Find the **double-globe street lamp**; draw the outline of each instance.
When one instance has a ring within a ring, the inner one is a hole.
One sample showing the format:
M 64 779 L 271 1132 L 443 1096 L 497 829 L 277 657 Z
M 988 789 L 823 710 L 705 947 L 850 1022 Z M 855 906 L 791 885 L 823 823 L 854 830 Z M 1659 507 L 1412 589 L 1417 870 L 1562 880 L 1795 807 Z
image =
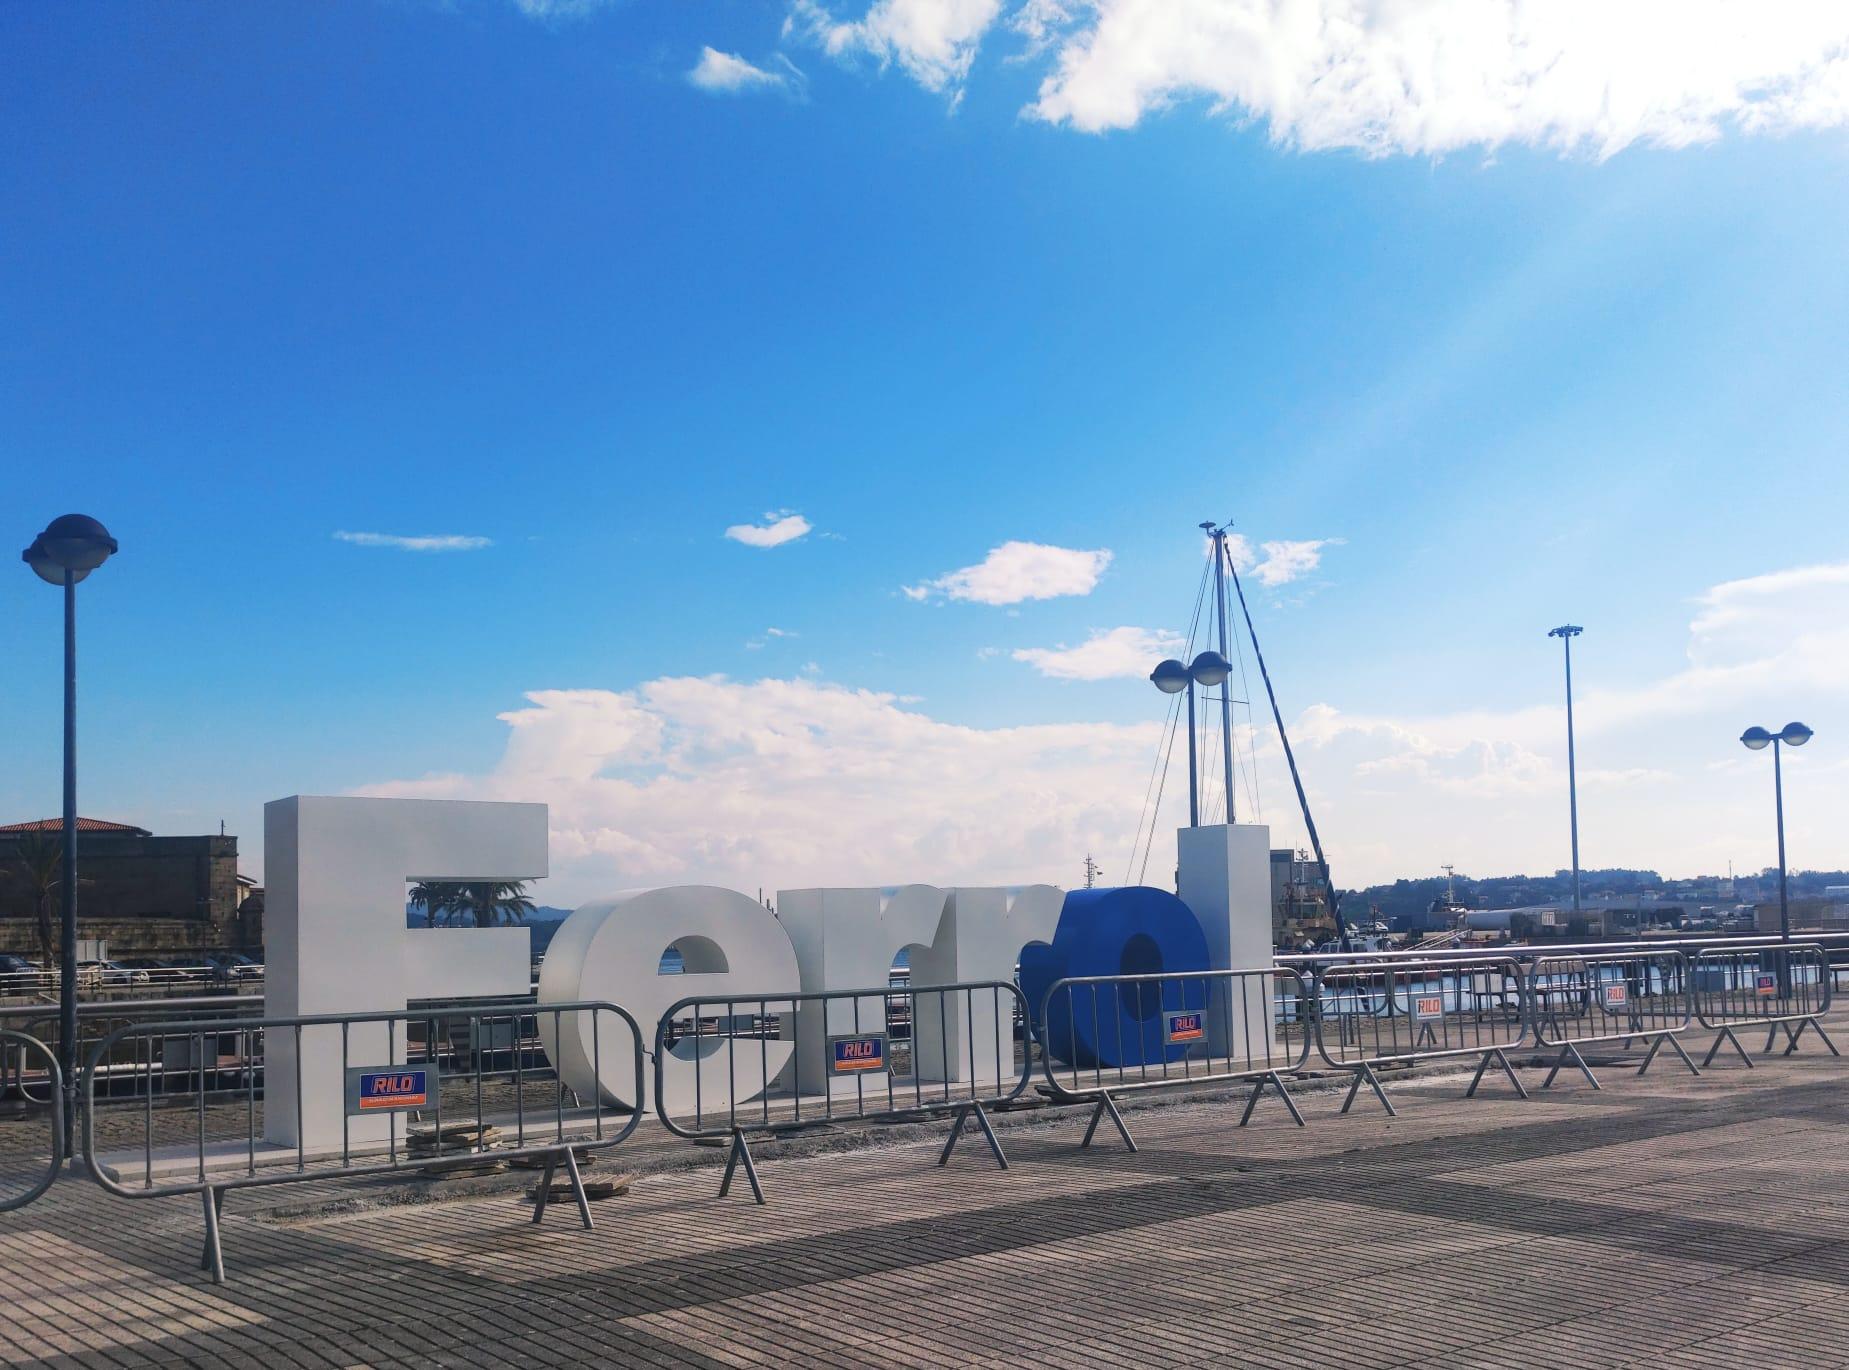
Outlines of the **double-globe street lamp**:
M 1231 665 L 1218 651 L 1207 650 L 1200 653 L 1187 665 L 1176 659 L 1165 659 L 1154 668 L 1149 679 L 1164 693 L 1173 694 L 1186 690 L 1188 697 L 1189 810 L 1191 827 L 1199 827 L 1199 792 L 1196 757 L 1196 728 L 1194 688 L 1197 684 L 1208 689 L 1224 684 L 1230 675 Z
M 1781 746 L 1800 747 L 1813 737 L 1813 730 L 1801 722 L 1789 722 L 1777 735 L 1760 726 L 1748 727 L 1739 740 L 1750 750 L 1762 750 L 1770 744 L 1774 752 L 1775 782 L 1775 804 L 1779 877 L 1780 931 L 1782 941 L 1790 941 L 1786 859 L 1782 805 L 1782 777 Z
M 73 1139 L 77 1097 L 77 1005 L 75 705 L 76 701 L 75 586 L 118 550 L 118 544 L 99 521 L 74 513 L 54 519 L 23 553 L 22 558 L 41 579 L 64 588 L 64 722 L 62 850 L 60 881 L 62 916 L 60 951 L 60 1039 L 58 1055 L 63 1087 L 65 1155 L 74 1157 Z

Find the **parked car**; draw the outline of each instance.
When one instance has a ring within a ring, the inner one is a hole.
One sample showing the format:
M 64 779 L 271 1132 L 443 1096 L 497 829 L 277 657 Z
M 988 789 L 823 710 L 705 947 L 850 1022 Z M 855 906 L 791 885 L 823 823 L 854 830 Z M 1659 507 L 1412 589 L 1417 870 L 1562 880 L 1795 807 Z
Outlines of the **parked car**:
M 32 992 L 38 988 L 42 972 L 37 964 L 25 958 L 12 955 L 0 955 L 0 993 L 15 994 Z
M 210 958 L 198 956 L 169 959 L 165 964 L 163 978 L 170 980 L 196 980 L 221 981 L 228 978 L 222 964 Z
M 151 983 L 151 977 L 147 970 L 108 960 L 94 963 L 99 968 L 101 981 L 106 986 L 143 985 Z
M 235 981 L 261 979 L 264 975 L 265 968 L 263 963 L 240 953 L 229 953 L 219 963 L 225 976 Z

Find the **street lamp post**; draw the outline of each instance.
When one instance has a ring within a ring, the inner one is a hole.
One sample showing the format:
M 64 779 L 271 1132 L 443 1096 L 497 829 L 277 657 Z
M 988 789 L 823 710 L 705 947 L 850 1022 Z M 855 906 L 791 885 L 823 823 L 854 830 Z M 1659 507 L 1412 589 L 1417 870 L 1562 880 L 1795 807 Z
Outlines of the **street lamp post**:
M 1165 659 L 1152 670 L 1150 679 L 1163 693 L 1173 694 L 1186 690 L 1188 698 L 1189 827 L 1199 827 L 1199 792 L 1196 751 L 1195 685 L 1207 688 L 1224 684 L 1230 675 L 1231 668 L 1225 657 L 1218 652 L 1207 650 L 1198 654 L 1189 665 L 1175 659 Z
M 60 951 L 60 1022 L 59 1064 L 63 1077 L 65 1154 L 74 1158 L 73 1144 L 77 1096 L 76 778 L 75 759 L 76 656 L 76 584 L 118 550 L 118 543 L 96 519 L 74 514 L 55 518 L 22 554 L 22 558 L 41 579 L 64 588 L 64 700 L 62 858 L 60 881 L 62 912 Z
M 1813 731 L 1802 722 L 1789 722 L 1777 735 L 1760 726 L 1748 727 L 1739 740 L 1750 750 L 1763 750 L 1769 743 L 1774 752 L 1775 780 L 1775 805 L 1779 878 L 1780 924 L 1781 941 L 1790 942 L 1786 857 L 1782 805 L 1782 777 L 1781 746 L 1802 747 L 1813 735 Z
M 1581 912 L 1580 868 L 1577 827 L 1576 771 L 1570 643 L 1573 638 L 1581 634 L 1583 630 L 1580 626 L 1568 624 L 1549 630 L 1549 637 L 1561 637 L 1564 647 L 1569 777 L 1569 799 L 1573 910 L 1576 916 Z

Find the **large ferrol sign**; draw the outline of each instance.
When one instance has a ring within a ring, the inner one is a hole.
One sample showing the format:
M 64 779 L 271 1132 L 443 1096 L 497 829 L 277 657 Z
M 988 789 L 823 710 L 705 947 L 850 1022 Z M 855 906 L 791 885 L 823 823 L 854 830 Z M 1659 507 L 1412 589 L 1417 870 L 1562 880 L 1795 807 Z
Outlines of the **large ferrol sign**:
M 1048 884 L 1003 888 L 914 885 L 779 890 L 776 913 L 740 892 L 705 885 L 651 889 L 584 903 L 559 929 L 540 968 L 540 1004 L 598 1001 L 623 1005 L 647 1031 L 676 1000 L 696 996 L 725 1000 L 883 986 L 902 952 L 915 987 L 1015 980 L 1017 967 L 1031 1006 L 1058 977 L 1204 969 L 1232 956 L 1237 966 L 1266 964 L 1245 948 L 1270 932 L 1266 829 L 1254 826 L 1184 831 L 1180 875 L 1195 905 L 1153 888 L 1065 892 Z M 410 1000 L 520 997 L 530 988 L 529 933 L 524 929 L 407 929 L 403 906 L 406 882 L 532 879 L 547 874 L 547 808 L 538 804 L 295 796 L 265 806 L 268 893 L 266 1016 L 357 1015 L 402 1011 Z M 420 1106 L 435 1082 L 403 1067 L 404 1041 L 376 1022 L 306 1027 L 299 1037 L 271 1035 L 266 1130 L 271 1143 L 328 1147 L 385 1138 L 389 1112 Z M 720 1033 L 679 1039 L 661 1064 L 665 1107 L 754 1097 L 794 1076 L 840 1090 L 890 1066 L 883 994 L 802 1004 L 804 1060 L 792 1071 L 796 1040 L 766 1040 L 754 1051 L 724 1053 Z M 1147 1050 L 1176 1059 L 1199 1039 L 1270 1031 L 1264 1002 L 1239 1013 L 1217 998 L 1182 1032 L 1152 1017 L 1177 1002 L 1130 1006 L 1134 1021 L 1099 1036 L 1084 1022 L 1054 1049 L 1085 1062 L 1138 1064 Z M 911 1056 L 921 1077 L 964 1082 L 996 1071 L 990 1041 L 1013 1042 L 1006 1000 L 974 996 L 965 1013 L 914 1022 Z M 581 1096 L 642 1108 L 623 1062 L 628 1044 L 597 1041 L 601 1015 L 569 1015 L 563 1029 L 539 1014 L 542 1045 L 563 1083 Z M 342 1060 L 379 1061 L 355 1078 L 343 1077 Z M 669 949 L 682 972 L 661 973 Z

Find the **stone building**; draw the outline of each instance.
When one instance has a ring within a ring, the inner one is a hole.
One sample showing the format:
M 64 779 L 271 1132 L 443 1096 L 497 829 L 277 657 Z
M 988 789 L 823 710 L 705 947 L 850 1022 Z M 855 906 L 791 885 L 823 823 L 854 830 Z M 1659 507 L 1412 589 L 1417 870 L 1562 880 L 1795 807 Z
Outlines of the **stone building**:
M 260 918 L 240 917 L 240 908 L 252 895 L 252 884 L 237 873 L 237 837 L 228 835 L 160 836 L 129 824 L 80 817 L 78 821 L 78 921 L 81 936 L 106 940 L 112 956 L 251 947 L 252 933 L 260 940 Z M 50 818 L 0 827 L 0 951 L 31 956 L 38 952 L 35 916 L 37 889 L 24 853 L 35 837 L 60 840 L 62 820 Z M 52 891 L 54 923 L 60 906 L 57 890 Z

